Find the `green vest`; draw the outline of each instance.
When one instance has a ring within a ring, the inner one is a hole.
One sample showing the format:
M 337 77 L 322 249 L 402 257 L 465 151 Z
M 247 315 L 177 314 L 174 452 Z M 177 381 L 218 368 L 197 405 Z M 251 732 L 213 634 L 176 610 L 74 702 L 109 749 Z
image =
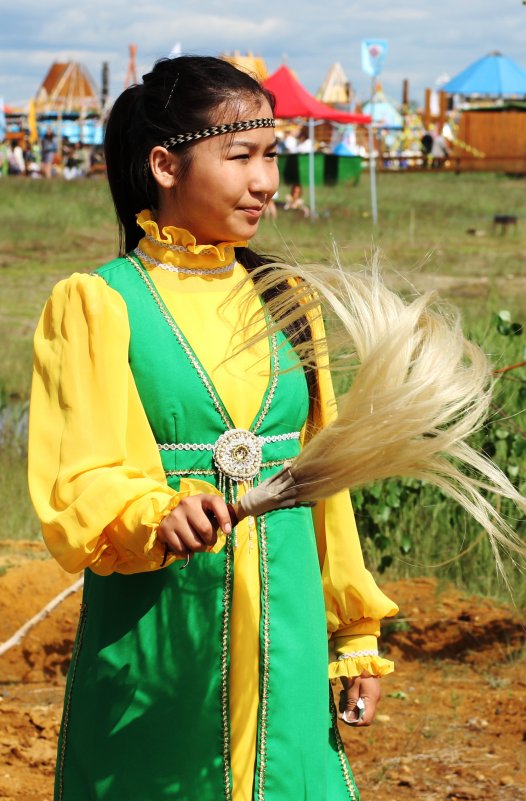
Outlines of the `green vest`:
M 80 623 L 68 678 L 57 764 L 55 801 L 232 801 L 229 731 L 229 646 L 231 605 L 234 575 L 233 542 L 231 537 L 220 554 L 197 553 L 183 572 L 177 564 L 155 572 L 101 577 L 87 569 Z M 257 521 L 261 580 L 260 683 L 257 759 L 254 769 L 254 801 L 341 801 L 359 798 L 329 706 L 326 621 L 311 510 L 300 508 L 272 512 Z M 169 485 L 177 490 L 181 475 L 198 477 L 217 485 L 218 476 L 210 446 L 233 425 L 211 382 L 151 282 L 146 271 L 126 259 L 117 259 L 96 271 L 126 302 L 130 328 L 129 360 L 134 379 L 157 444 L 203 446 L 160 450 Z M 281 436 L 300 431 L 307 417 L 309 400 L 303 370 L 292 368 L 298 361 L 286 338 L 278 336 L 274 372 L 252 429 L 261 439 L 263 465 L 259 478 L 265 478 L 299 452 L 298 440 Z

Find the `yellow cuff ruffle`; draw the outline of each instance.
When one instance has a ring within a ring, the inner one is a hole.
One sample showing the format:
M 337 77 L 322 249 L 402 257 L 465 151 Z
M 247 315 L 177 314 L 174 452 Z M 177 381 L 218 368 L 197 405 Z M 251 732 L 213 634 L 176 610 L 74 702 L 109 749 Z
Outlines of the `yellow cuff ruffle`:
M 384 676 L 394 671 L 394 662 L 378 656 L 354 656 L 337 660 L 329 663 L 329 679 L 333 679 L 344 676 L 349 678 L 353 678 L 360 675 L 365 671 L 374 676 Z

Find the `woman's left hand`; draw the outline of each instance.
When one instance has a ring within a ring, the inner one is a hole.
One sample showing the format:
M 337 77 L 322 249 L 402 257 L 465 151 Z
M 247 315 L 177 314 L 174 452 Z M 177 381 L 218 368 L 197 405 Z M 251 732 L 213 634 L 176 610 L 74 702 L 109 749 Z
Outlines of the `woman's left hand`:
M 344 677 L 341 678 L 344 690 L 341 699 L 345 701 L 346 721 L 357 727 L 366 726 L 370 725 L 373 721 L 375 716 L 377 704 L 381 696 L 381 692 L 380 679 L 364 671 L 360 676 L 352 678 Z M 359 698 L 362 698 L 365 704 L 365 710 L 362 718 L 358 720 L 358 714 L 357 703 Z

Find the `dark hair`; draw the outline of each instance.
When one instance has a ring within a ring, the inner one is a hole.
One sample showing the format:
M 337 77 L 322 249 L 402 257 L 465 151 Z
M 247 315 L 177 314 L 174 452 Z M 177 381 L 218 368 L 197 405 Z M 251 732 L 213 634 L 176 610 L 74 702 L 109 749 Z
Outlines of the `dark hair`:
M 236 110 L 242 101 L 252 101 L 257 109 L 264 98 L 274 108 L 274 97 L 251 76 L 223 59 L 203 56 L 181 56 L 176 58 L 158 60 L 151 72 L 143 76 L 143 83 L 127 88 L 115 101 L 107 122 L 104 145 L 108 179 L 119 223 L 121 255 L 135 247 L 143 234 L 136 222 L 136 216 L 143 208 L 157 208 L 157 184 L 146 166 L 151 149 L 168 138 L 202 129 L 220 122 L 217 112 L 226 107 Z M 180 175 L 189 167 L 192 142 L 177 145 L 177 153 L 182 156 Z M 236 118 L 229 115 L 229 123 Z

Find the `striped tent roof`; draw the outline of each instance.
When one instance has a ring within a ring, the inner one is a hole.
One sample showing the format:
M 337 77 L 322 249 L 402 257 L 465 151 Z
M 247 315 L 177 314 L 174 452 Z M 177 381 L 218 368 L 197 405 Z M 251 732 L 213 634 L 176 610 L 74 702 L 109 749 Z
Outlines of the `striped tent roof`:
M 316 94 L 316 98 L 322 102 L 329 104 L 348 104 L 350 100 L 349 94 L 350 90 L 350 83 L 340 63 L 336 62 L 330 67 L 328 72 L 322 85 Z
M 37 111 L 77 111 L 85 109 L 100 110 L 100 99 L 96 88 L 86 69 L 80 64 L 76 62 L 59 63 L 55 61 L 50 68 L 35 97 Z

